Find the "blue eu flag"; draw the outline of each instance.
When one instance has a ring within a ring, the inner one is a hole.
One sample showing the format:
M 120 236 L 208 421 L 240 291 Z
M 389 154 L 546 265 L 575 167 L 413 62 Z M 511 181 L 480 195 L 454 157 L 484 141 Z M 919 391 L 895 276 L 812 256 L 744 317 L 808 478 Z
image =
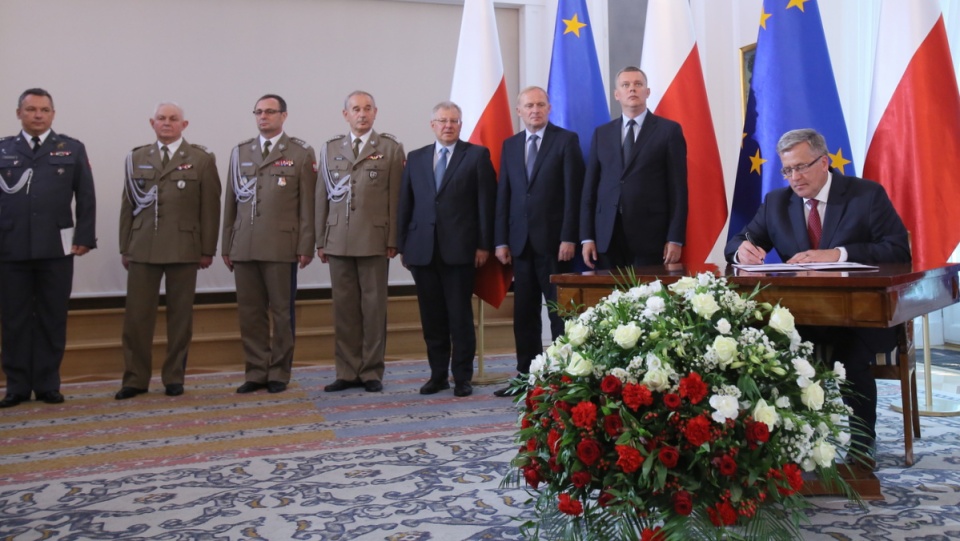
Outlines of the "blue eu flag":
M 851 149 L 816 0 L 764 0 L 745 115 L 742 144 L 730 217 L 729 237 L 738 234 L 753 218 L 766 192 L 789 185 L 780 172 L 782 165 L 776 150 L 777 141 L 786 132 L 794 129 L 812 128 L 824 135 L 828 148 L 831 167 L 846 175 L 855 175 Z
M 585 0 L 559 0 L 548 85 L 551 102 L 550 122 L 578 134 L 584 157 L 588 156 L 589 146 L 594 130 L 597 126 L 610 120 L 607 98 L 600 72 L 596 48 Z

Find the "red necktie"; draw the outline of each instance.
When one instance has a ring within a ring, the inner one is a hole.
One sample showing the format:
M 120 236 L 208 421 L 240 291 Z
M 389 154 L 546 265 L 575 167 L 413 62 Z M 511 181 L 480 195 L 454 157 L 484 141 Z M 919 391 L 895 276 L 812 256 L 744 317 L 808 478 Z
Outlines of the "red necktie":
M 812 249 L 818 249 L 822 233 L 822 227 L 820 215 L 818 209 L 818 201 L 814 199 L 810 199 L 807 203 L 810 209 L 807 222 L 807 228 L 810 244 Z

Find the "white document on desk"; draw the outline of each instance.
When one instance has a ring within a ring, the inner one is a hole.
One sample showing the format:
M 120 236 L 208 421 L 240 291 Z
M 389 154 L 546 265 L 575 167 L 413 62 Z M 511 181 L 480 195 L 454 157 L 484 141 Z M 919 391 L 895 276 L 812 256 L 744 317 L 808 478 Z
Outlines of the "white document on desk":
M 740 270 L 751 272 L 761 272 L 765 273 L 780 272 L 795 272 L 812 270 L 817 271 L 876 271 L 879 267 L 852 262 L 823 262 L 819 263 L 792 264 L 782 263 L 778 263 L 751 265 L 735 264 L 734 267 Z

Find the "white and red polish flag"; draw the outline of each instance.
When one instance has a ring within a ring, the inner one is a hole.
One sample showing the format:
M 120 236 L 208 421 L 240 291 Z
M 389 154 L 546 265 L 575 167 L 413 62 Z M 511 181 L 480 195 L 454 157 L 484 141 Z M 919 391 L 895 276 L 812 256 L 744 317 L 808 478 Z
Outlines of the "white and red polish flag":
M 489 149 L 494 168 L 499 170 L 502 142 L 513 134 L 512 116 L 508 99 L 493 0 L 465 0 L 450 100 L 461 107 L 463 116 L 461 138 Z M 499 309 L 512 280 L 512 269 L 502 266 L 492 252 L 485 265 L 478 270 L 475 282 L 474 293 L 485 302 Z
M 944 21 L 938 0 L 884 0 L 881 9 L 867 136 L 867 152 L 863 171 L 864 177 L 880 182 L 884 186 L 911 235 L 913 260 L 925 264 L 944 264 L 960 242 L 960 230 L 955 223 L 960 210 L 960 95 L 953 67 Z
M 727 219 L 727 202 L 721 162 L 704 81 L 690 6 L 686 0 L 649 0 L 648 4 L 642 52 L 641 68 L 648 77 L 648 86 L 653 89 L 647 103 L 650 110 L 654 113 L 677 122 L 681 125 L 687 145 L 688 201 L 688 215 L 685 242 L 682 253 L 683 264 L 696 266 L 706 262 L 722 231 Z M 722 254 L 717 254 L 717 262 L 722 261 Z

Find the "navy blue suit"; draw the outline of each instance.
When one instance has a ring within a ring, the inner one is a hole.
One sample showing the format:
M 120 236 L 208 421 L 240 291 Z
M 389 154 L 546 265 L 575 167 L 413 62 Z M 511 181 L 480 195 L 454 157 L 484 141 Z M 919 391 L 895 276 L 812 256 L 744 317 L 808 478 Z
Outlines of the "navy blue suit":
M 2 366 L 7 379 L 7 394 L 29 397 L 31 391 L 39 394 L 60 390 L 59 370 L 66 343 L 66 322 L 73 275 L 73 259 L 69 244 L 92 248 L 96 247 L 95 224 L 95 195 L 92 175 L 84 145 L 79 141 L 51 131 L 36 153 L 22 134 L 0 140 L 0 174 L 8 187 L 13 188 L 22 177 L 30 181 L 15 193 L 0 192 L 0 321 L 2 325 Z M 65 250 L 61 239 L 61 230 L 75 228 Z M 70 204 L 75 201 L 75 219 Z
M 514 330 L 517 353 L 517 368 L 520 373 L 528 373 L 531 360 L 542 352 L 541 299 L 556 303 L 556 288 L 549 281 L 550 275 L 571 271 L 572 261 L 558 261 L 560 242 L 578 243 L 580 196 L 582 192 L 584 164 L 577 134 L 547 123 L 533 167 L 532 174 L 528 179 L 526 163 L 527 131 L 523 130 L 503 142 L 497 194 L 495 232 L 495 246 L 509 246 L 514 266 Z M 549 314 L 553 339 L 563 333 L 563 321 L 552 309 Z
M 487 148 L 458 140 L 449 159 L 444 177 L 438 190 L 434 177 L 434 143 L 410 152 L 403 172 L 398 211 L 397 248 L 415 281 L 425 342 L 433 380 L 446 380 L 451 369 L 456 382 L 469 383 L 472 377 L 476 342 L 473 320 L 472 295 L 476 271 L 474 263 L 477 250 L 493 251 L 493 223 L 496 187 L 496 176 Z
M 686 143 L 679 124 L 648 111 L 638 134 L 630 156 L 624 161 L 622 154 L 623 117 L 597 127 L 593 135 L 583 188 L 579 235 L 582 240 L 593 240 L 601 257 L 605 255 L 616 265 L 628 264 L 645 265 L 662 263 L 664 246 L 668 241 L 682 245 L 685 241 L 688 202 L 687 189 Z
M 819 249 L 846 248 L 849 261 L 868 264 L 909 262 L 911 258 L 907 231 L 883 187 L 875 182 L 843 175 L 831 169 L 832 179 L 822 229 Z M 831 327 L 804 327 L 799 330 L 804 339 L 833 347 L 831 362 L 840 361 L 845 365 L 853 393 L 845 396 L 846 403 L 853 408 L 854 414 L 862 420 L 865 437 L 854 437 L 861 445 L 871 446 L 875 437 L 877 390 L 870 369 L 875 354 L 889 352 L 896 344 L 895 329 L 862 329 Z M 748 234 L 753 243 L 767 251 L 775 248 L 785 262 L 799 252 L 810 250 L 802 198 L 787 187 L 769 192 L 753 220 L 726 244 L 725 253 L 727 260 L 733 262 L 738 249 Z

